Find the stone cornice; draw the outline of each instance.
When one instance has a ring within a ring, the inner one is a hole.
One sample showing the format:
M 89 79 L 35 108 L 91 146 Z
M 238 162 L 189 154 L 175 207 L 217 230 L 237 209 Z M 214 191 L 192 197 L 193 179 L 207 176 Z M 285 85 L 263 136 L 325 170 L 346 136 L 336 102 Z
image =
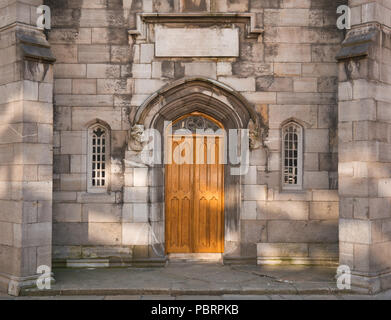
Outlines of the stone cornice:
M 49 42 L 46 39 L 44 35 L 43 30 L 37 27 L 22 23 L 16 22 L 0 28 L 0 33 L 5 32 L 10 32 L 15 33 L 16 37 L 16 43 L 20 49 L 21 57 L 25 59 L 38 61 L 51 64 L 55 62 L 56 60 L 52 52 L 51 51 Z
M 371 22 L 367 23 L 353 26 L 348 32 L 345 39 L 342 43 L 341 48 L 336 57 L 337 60 L 343 60 L 368 56 L 370 48 L 374 45 L 378 38 L 378 35 L 381 31 L 391 35 L 391 28 L 379 23 L 375 22 Z
M 246 25 L 247 32 L 246 35 L 247 38 L 258 38 L 258 36 L 264 32 L 264 28 L 257 28 L 256 23 L 256 13 L 176 13 L 144 13 L 138 15 L 137 24 L 137 29 L 133 30 L 129 30 L 129 34 L 144 37 L 146 36 L 146 26 L 149 24 L 194 24 L 202 26 L 203 25 L 218 25 L 238 23 L 242 23 Z
M 51 51 L 50 46 L 48 42 L 45 38 L 34 35 L 28 34 L 21 32 L 17 32 L 17 38 L 20 43 L 20 47 L 22 51 L 23 55 L 26 59 L 29 59 L 41 61 L 45 63 L 54 63 L 56 60 L 52 52 Z
M 0 28 L 0 33 L 9 29 L 18 28 L 35 31 L 43 31 L 43 29 L 38 28 L 38 27 L 23 23 L 19 22 L 15 22 L 10 24 L 9 24 Z
M 376 28 L 380 30 L 384 31 L 388 33 L 391 33 L 391 27 L 381 23 L 375 21 L 373 22 L 369 22 L 352 26 L 349 32 L 359 30 L 357 29 L 370 28 Z

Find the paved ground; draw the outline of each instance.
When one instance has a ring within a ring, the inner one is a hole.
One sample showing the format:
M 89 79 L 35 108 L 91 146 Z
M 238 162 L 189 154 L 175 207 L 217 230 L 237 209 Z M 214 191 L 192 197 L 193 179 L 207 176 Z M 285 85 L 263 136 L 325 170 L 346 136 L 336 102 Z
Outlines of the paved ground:
M 0 294 L 0 301 L 3 300 L 391 300 L 391 291 L 389 291 L 375 296 L 342 294 L 340 295 L 331 294 L 327 295 L 304 295 L 300 294 L 292 295 L 220 295 L 213 296 L 197 295 L 172 296 L 168 295 L 126 295 L 92 296 L 84 295 L 62 296 L 24 296 L 15 298 L 4 294 Z
M 391 291 L 375 296 L 356 295 L 349 292 L 342 292 L 336 288 L 335 268 L 327 267 L 283 266 L 276 267 L 266 266 L 262 267 L 253 265 L 249 266 L 227 266 L 212 264 L 171 263 L 166 268 L 122 268 L 100 269 L 54 269 L 55 281 L 50 290 L 39 290 L 35 288 L 23 290 L 22 296 L 15 299 L 97 299 L 101 300 L 124 299 L 134 300 L 153 299 L 169 300 L 198 299 L 206 300 L 211 299 L 223 300 L 254 299 L 266 300 L 285 299 L 391 299 Z M 0 299 L 13 299 L 12 297 L 3 295 Z

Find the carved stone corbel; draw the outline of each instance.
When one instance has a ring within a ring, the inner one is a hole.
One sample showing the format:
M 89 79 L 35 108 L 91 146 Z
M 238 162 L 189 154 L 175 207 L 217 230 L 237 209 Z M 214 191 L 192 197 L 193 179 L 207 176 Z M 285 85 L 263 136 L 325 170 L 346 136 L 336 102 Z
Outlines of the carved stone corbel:
M 263 139 L 262 130 L 260 126 L 251 120 L 249 124 L 249 145 L 251 150 L 255 150 L 258 149 L 263 146 Z
M 129 137 L 128 149 L 133 151 L 140 152 L 143 150 L 145 144 L 144 137 L 144 126 L 139 124 L 134 124 L 130 130 Z

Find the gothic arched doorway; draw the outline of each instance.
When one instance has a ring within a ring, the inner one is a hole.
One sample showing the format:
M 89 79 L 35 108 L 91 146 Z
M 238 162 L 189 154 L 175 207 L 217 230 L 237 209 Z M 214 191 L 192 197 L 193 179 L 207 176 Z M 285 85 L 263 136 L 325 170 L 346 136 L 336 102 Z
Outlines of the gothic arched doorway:
M 224 140 L 224 147 L 232 145 L 231 137 L 228 132 L 236 132 L 248 128 L 251 122 L 259 129 L 262 122 L 253 107 L 242 95 L 231 88 L 215 80 L 206 79 L 197 77 L 181 79 L 165 86 L 148 98 L 136 111 L 132 119 L 133 128 L 152 129 L 159 133 L 160 137 L 164 136 L 167 128 L 167 122 L 176 125 L 182 120 L 197 114 L 206 119 L 227 133 Z M 222 245 L 214 247 L 212 251 L 219 254 L 223 253 L 223 259 L 240 257 L 241 244 L 240 233 L 241 190 L 242 176 L 231 173 L 240 167 L 240 163 L 232 162 L 231 157 L 221 169 L 223 173 L 222 216 L 222 234 L 221 239 Z M 167 171 L 165 160 L 149 166 L 148 204 L 150 217 L 149 221 L 150 229 L 150 245 L 155 256 L 166 256 L 167 251 L 166 244 L 170 239 L 166 229 L 167 209 L 166 204 L 169 200 L 166 193 Z M 177 252 L 212 252 L 211 245 L 202 251 L 189 244 L 191 240 L 188 236 L 187 244 L 174 247 Z M 133 167 L 135 161 L 134 157 L 140 153 L 136 151 L 129 154 L 133 157 L 131 162 Z M 167 142 L 162 138 L 162 150 L 166 150 Z M 188 195 L 189 203 L 191 203 L 190 195 Z M 157 158 L 161 159 L 161 154 Z

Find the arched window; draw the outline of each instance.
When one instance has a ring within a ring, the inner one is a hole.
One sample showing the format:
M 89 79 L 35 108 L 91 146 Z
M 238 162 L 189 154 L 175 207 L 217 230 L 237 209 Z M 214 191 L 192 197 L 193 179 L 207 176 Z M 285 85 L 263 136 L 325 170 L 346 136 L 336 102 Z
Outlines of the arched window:
M 283 126 L 282 131 L 282 183 L 283 189 L 288 190 L 295 190 L 302 189 L 303 169 L 303 128 L 295 122 L 290 122 Z
M 110 175 L 110 141 L 109 130 L 104 126 L 100 124 L 94 124 L 89 128 L 88 133 L 88 175 L 87 180 L 88 192 L 95 193 L 104 192 L 108 191 Z

